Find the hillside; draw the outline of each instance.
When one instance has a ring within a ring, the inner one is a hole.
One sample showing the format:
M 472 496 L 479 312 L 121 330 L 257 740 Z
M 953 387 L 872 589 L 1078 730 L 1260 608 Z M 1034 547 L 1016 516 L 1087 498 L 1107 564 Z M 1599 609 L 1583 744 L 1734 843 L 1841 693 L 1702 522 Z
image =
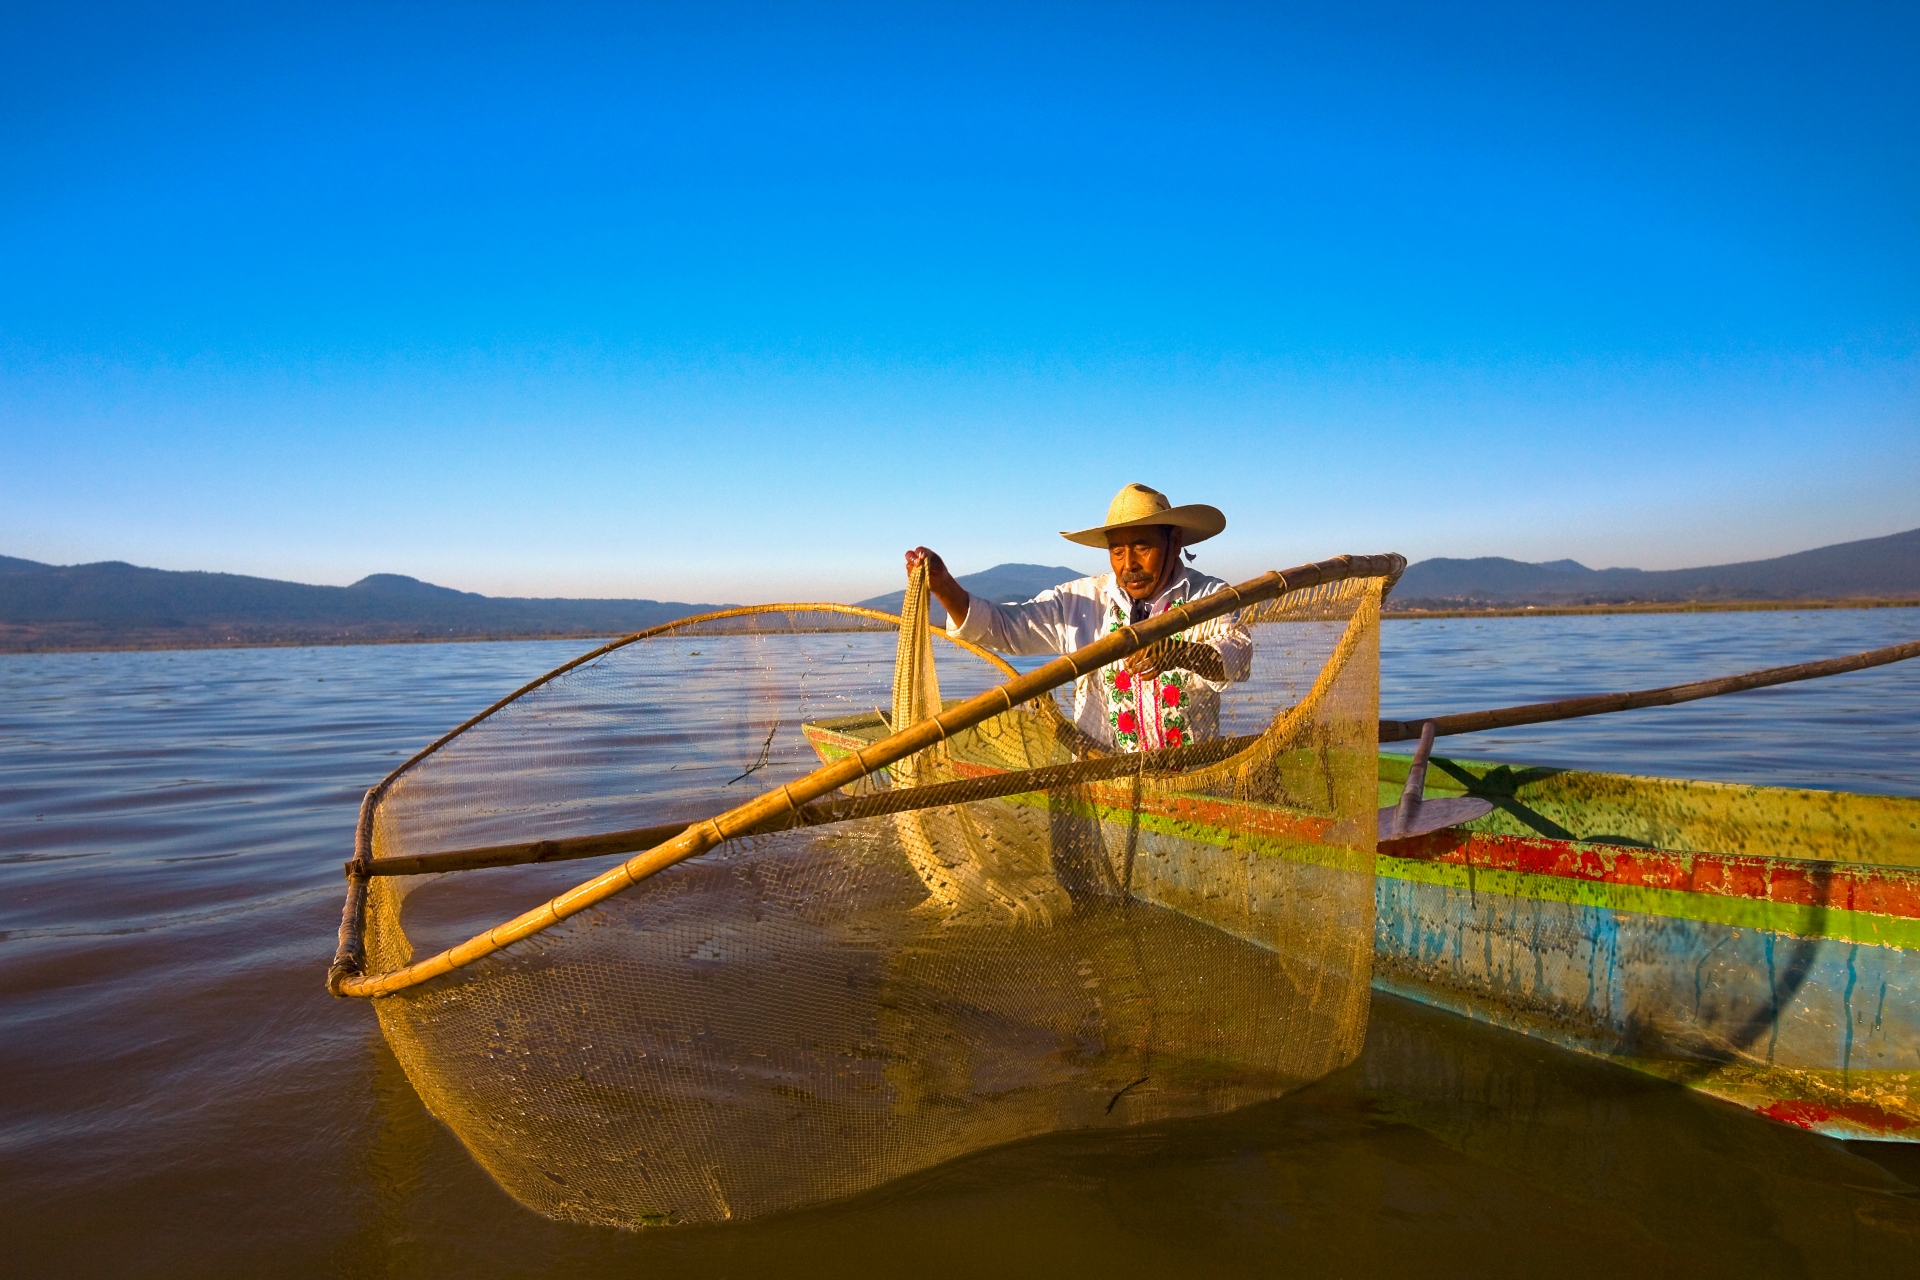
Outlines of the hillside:
M 1469 559 L 1435 558 L 1409 566 L 1391 601 L 1396 608 L 1435 608 L 1598 605 L 1636 603 L 1822 600 L 1857 598 L 1920 598 L 1920 528 L 1893 535 L 1830 546 L 1770 559 L 1688 569 L 1651 571 L 1629 568 L 1591 569 L 1572 560 L 1531 563 L 1496 557 Z
M 232 574 L 157 570 L 119 562 L 58 566 L 0 555 L 0 652 L 562 636 L 598 637 L 625 634 L 722 605 L 631 599 L 509 598 L 457 591 L 396 574 L 374 574 L 346 587 L 318 586 Z M 1398 610 L 1857 599 L 1920 599 L 1920 529 L 1763 560 L 1679 570 L 1592 569 L 1571 560 L 1531 563 L 1498 557 L 1428 559 L 1408 568 L 1389 605 Z M 1062 566 L 1004 564 L 958 578 L 970 592 L 998 602 L 1021 602 L 1082 572 Z M 894 591 L 860 603 L 897 613 L 904 592 Z
M 956 576 L 956 580 L 971 594 L 978 595 L 997 603 L 1024 602 L 1053 586 L 1085 576 L 1084 571 L 1058 566 L 1006 563 L 975 573 Z M 904 589 L 858 602 L 861 606 L 897 613 L 904 604 Z M 945 611 L 936 605 L 930 618 L 935 625 L 945 626 Z
M 55 649 L 196 647 L 231 644 L 282 644 L 568 635 L 591 636 L 619 635 L 720 606 L 647 600 L 500 598 L 448 589 L 401 575 L 375 574 L 346 587 L 316 586 L 233 574 L 146 569 L 122 562 L 58 566 L 0 556 L 0 650 L 17 652 Z

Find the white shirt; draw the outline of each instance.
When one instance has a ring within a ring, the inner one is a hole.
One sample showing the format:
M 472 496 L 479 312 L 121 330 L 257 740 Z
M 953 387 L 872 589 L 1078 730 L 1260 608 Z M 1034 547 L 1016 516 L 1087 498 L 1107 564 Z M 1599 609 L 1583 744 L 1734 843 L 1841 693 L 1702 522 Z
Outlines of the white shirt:
M 1253 648 L 1251 636 L 1232 613 L 1180 633 L 1177 639 L 1208 645 L 1219 653 L 1227 680 L 1215 682 L 1185 669 L 1169 670 L 1148 681 L 1133 676 L 1118 662 L 1075 681 L 1073 719 L 1081 730 L 1106 747 L 1130 752 L 1211 739 L 1218 734 L 1219 696 L 1226 684 L 1248 679 Z M 1058 585 L 1024 604 L 1000 605 L 974 595 L 963 624 L 948 624 L 948 635 L 1015 655 L 1067 654 L 1129 624 L 1133 602 L 1110 572 Z M 1148 603 L 1150 616 L 1226 588 L 1228 583 L 1183 566 Z

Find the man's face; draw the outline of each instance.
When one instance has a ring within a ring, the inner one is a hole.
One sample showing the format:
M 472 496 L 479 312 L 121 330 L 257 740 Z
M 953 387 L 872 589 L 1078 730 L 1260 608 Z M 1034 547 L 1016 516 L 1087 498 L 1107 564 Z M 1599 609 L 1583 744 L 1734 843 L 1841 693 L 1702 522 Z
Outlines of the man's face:
M 1132 599 L 1143 600 L 1150 598 L 1159 582 L 1166 564 L 1172 530 L 1167 526 L 1156 525 L 1108 531 L 1110 563 L 1119 583 Z

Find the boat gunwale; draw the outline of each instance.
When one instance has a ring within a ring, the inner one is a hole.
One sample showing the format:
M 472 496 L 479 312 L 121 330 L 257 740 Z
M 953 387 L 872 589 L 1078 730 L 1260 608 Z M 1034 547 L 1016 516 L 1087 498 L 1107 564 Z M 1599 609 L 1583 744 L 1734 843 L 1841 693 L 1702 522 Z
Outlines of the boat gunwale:
M 1672 918 L 1709 921 L 1799 936 L 1920 949 L 1920 866 L 1845 858 L 1813 859 L 1778 854 L 1663 848 L 1631 843 L 1485 829 L 1501 819 L 1497 812 L 1461 827 L 1377 845 L 1374 871 L 1386 878 L 1532 900 L 1560 901 Z M 1135 799 L 1129 786 L 1111 781 L 1088 784 L 1092 795 L 1124 787 L 1125 801 L 1112 806 L 1079 802 L 1105 821 L 1125 821 L 1127 807 L 1139 803 L 1141 827 L 1221 846 L 1243 836 L 1208 809 L 1271 810 L 1252 851 L 1272 856 L 1299 856 L 1304 844 L 1320 837 L 1325 822 L 1275 806 L 1177 790 Z M 1830 799 L 1854 794 L 1557 770 L 1551 778 L 1600 779 L 1634 788 L 1696 785 L 1747 793 Z M 857 750 L 866 743 L 859 728 L 885 729 L 883 716 L 870 712 L 801 726 L 820 754 Z M 955 768 L 977 777 L 1005 772 L 998 766 L 954 759 Z M 1473 794 L 1454 780 L 1427 788 L 1430 794 Z M 1514 766 L 1461 761 L 1489 773 Z M 1918 821 L 1920 800 L 1907 800 Z M 1864 797 L 1899 804 L 1900 797 Z M 1382 760 L 1405 757 L 1382 751 Z

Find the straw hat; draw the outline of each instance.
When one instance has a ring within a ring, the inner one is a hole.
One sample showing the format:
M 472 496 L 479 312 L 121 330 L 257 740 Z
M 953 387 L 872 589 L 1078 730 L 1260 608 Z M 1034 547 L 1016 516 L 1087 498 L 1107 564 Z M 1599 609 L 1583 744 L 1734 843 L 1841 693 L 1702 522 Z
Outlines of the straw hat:
M 1227 519 L 1221 511 L 1210 505 L 1194 504 L 1172 507 L 1165 495 L 1137 482 L 1122 488 L 1110 503 L 1106 524 L 1074 532 L 1062 531 L 1061 536 L 1075 543 L 1104 549 L 1108 546 L 1107 531 L 1154 525 L 1170 525 L 1182 530 L 1182 546 L 1189 546 L 1223 532 Z

